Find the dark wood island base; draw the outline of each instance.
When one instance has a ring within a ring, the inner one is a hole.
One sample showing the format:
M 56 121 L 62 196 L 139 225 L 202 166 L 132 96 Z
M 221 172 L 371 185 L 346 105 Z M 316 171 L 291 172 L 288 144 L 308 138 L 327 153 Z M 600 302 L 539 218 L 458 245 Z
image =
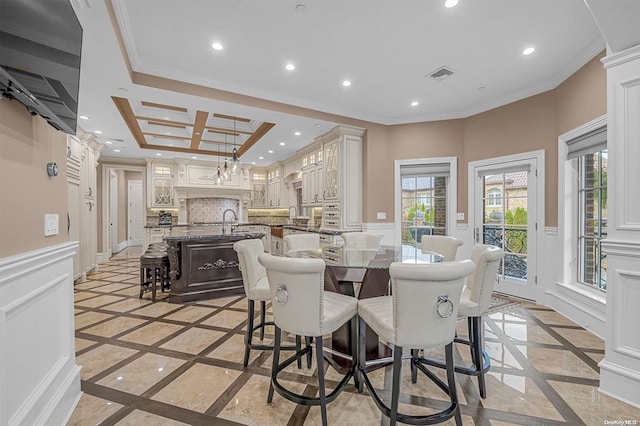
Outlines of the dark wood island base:
M 240 240 L 251 238 L 262 238 L 264 234 L 256 233 L 221 234 L 218 227 L 196 226 L 194 227 L 177 227 L 173 229 L 171 235 L 164 240 L 168 243 L 168 252 L 170 267 L 171 289 L 167 300 L 171 303 L 186 303 L 223 297 L 244 294 L 243 283 L 236 252 L 233 249 L 233 244 Z

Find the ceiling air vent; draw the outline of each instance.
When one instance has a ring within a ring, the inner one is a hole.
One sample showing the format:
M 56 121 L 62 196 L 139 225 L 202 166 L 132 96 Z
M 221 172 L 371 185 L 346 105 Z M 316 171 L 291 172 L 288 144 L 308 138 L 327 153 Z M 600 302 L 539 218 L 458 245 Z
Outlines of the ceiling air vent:
M 444 66 L 443 66 L 428 74 L 427 75 L 428 77 L 433 79 L 437 81 L 441 81 L 448 78 L 454 74 L 454 72 L 451 68 Z

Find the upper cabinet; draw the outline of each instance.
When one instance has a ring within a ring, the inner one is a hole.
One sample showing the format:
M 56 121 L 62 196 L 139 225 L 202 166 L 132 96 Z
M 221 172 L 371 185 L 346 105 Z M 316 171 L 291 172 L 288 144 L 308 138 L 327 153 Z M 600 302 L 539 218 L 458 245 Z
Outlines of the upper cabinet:
M 284 200 L 282 196 L 285 192 L 280 188 L 283 183 L 283 179 L 281 179 L 282 167 L 279 165 L 275 167 L 268 169 L 267 199 L 268 197 L 267 207 L 286 207 L 286 200 Z
M 302 205 L 320 205 L 324 199 L 325 195 L 324 186 L 325 181 L 323 164 L 324 152 L 321 144 L 314 144 L 311 152 L 304 154 L 301 159 L 302 171 Z
M 319 138 L 323 142 L 324 152 L 324 195 L 322 219 L 322 228 L 342 230 L 361 229 L 362 225 L 362 154 L 364 129 L 346 126 L 339 126 Z
M 267 201 L 267 174 L 266 170 L 258 169 L 260 170 L 251 170 L 251 182 L 252 186 L 251 203 L 252 207 L 266 207 Z
M 148 166 L 150 170 L 150 180 L 151 184 L 150 191 L 151 201 L 150 205 L 153 207 L 173 207 L 174 203 L 174 195 L 173 190 L 174 182 L 173 173 L 174 175 L 173 165 L 160 163 L 150 163 Z

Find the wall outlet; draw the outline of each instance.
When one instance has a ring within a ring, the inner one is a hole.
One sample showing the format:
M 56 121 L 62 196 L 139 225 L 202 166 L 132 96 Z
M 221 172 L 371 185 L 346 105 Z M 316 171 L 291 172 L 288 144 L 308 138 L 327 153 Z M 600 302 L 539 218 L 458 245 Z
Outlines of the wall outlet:
M 59 214 L 44 214 L 44 236 L 51 236 L 59 234 Z
M 456 220 L 459 221 L 463 221 L 465 216 L 463 212 L 459 212 L 457 213 L 456 214 Z
M 377 212 L 377 219 L 380 220 L 386 220 L 386 212 Z

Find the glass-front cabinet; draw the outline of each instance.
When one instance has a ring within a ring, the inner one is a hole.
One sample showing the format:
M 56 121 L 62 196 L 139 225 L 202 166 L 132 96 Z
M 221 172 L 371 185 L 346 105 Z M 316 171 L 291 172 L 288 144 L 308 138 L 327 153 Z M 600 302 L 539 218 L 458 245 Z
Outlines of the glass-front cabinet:
M 324 150 L 324 174 L 325 178 L 324 195 L 324 199 L 334 199 L 338 197 L 338 142 L 334 142 L 325 145 Z
M 173 207 L 173 168 L 171 165 L 157 164 L 152 164 L 152 174 L 151 178 L 152 182 L 152 205 L 155 207 Z

